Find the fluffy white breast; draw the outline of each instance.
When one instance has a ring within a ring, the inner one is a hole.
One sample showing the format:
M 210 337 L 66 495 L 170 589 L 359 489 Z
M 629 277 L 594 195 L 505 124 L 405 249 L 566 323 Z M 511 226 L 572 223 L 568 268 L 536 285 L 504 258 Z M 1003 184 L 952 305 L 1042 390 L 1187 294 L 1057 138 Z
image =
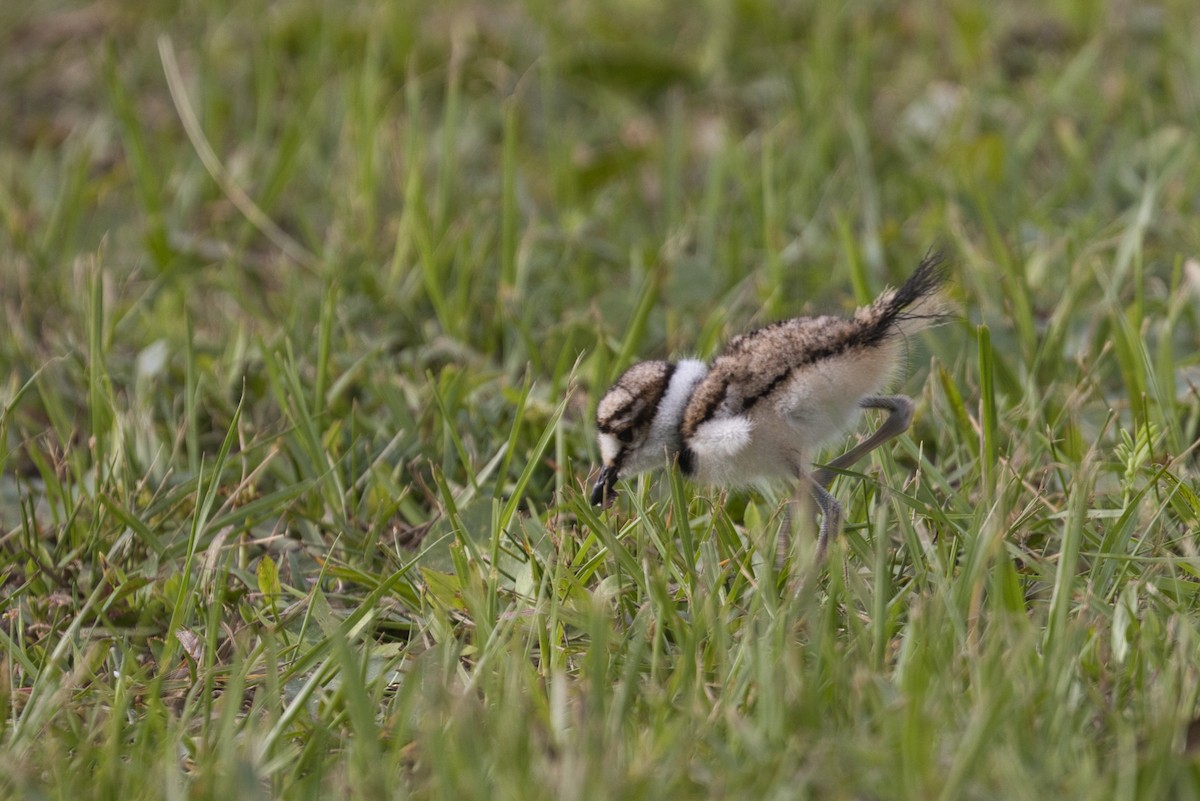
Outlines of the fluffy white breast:
M 754 423 L 746 416 L 738 416 L 709 420 L 699 426 L 688 444 L 701 460 L 712 459 L 730 459 L 735 457 L 750 444 Z

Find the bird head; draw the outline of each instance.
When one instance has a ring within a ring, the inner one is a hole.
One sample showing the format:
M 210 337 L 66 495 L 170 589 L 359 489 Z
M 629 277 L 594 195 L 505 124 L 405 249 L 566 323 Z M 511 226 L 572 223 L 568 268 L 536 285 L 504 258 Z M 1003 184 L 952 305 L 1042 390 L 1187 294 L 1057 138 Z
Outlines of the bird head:
M 597 409 L 598 436 L 603 465 L 591 495 L 592 504 L 607 505 L 616 496 L 615 484 L 619 478 L 630 477 L 649 470 L 667 466 L 680 450 L 678 428 L 686 396 L 675 398 L 680 392 L 669 391 L 678 383 L 676 364 L 663 361 L 649 361 L 633 365 L 617 381 L 600 400 Z

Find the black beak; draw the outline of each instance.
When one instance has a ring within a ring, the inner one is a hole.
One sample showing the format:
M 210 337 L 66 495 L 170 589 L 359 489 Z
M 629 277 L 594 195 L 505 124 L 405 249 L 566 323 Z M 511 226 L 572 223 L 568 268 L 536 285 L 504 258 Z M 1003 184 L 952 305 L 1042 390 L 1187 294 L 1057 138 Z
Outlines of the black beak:
M 593 488 L 590 498 L 591 504 L 605 507 L 609 505 L 616 496 L 615 484 L 619 476 L 619 467 L 615 465 L 605 465 L 602 470 Z

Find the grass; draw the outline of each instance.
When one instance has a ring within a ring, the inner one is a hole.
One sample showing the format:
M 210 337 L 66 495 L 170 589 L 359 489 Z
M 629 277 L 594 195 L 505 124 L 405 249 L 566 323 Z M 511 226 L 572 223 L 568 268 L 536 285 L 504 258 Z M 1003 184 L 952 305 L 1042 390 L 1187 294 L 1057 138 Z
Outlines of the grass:
M 0 795 L 29 798 L 1200 798 L 1195 728 L 1200 690 L 1200 487 L 1195 446 L 1200 430 L 1199 142 L 1200 20 L 1186 3 L 866 4 L 216 3 L 6 4 L 0 13 L 0 295 L 6 326 L 0 347 Z M 810 537 L 782 573 L 771 560 L 785 492 L 724 495 L 665 476 L 635 483 L 607 513 L 586 505 L 595 398 L 635 358 L 713 352 L 730 334 L 784 315 L 849 308 L 905 277 L 931 244 L 949 253 L 962 318 L 915 341 L 904 389 L 920 400 L 913 431 L 834 486 L 848 523 L 822 572 L 806 568 Z

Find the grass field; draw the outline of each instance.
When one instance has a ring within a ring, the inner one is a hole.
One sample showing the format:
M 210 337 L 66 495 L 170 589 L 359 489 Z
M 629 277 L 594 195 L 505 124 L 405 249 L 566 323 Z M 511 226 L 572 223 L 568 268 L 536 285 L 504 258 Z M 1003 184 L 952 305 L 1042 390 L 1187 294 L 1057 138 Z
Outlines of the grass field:
M 16 798 L 845 799 L 1200 799 L 1200 377 L 1200 15 L 1190 2 L 645 2 L 122 2 L 0 3 L 0 796 Z M 788 489 L 731 495 L 690 487 L 678 475 L 634 482 L 608 512 L 587 506 L 597 395 L 635 358 L 710 354 L 733 333 L 798 313 L 845 312 L 907 276 L 930 246 L 946 251 L 960 318 L 915 340 L 903 390 L 919 401 L 913 430 L 833 484 L 847 523 L 823 570 L 812 571 L 808 535 L 781 572 L 770 559 Z

